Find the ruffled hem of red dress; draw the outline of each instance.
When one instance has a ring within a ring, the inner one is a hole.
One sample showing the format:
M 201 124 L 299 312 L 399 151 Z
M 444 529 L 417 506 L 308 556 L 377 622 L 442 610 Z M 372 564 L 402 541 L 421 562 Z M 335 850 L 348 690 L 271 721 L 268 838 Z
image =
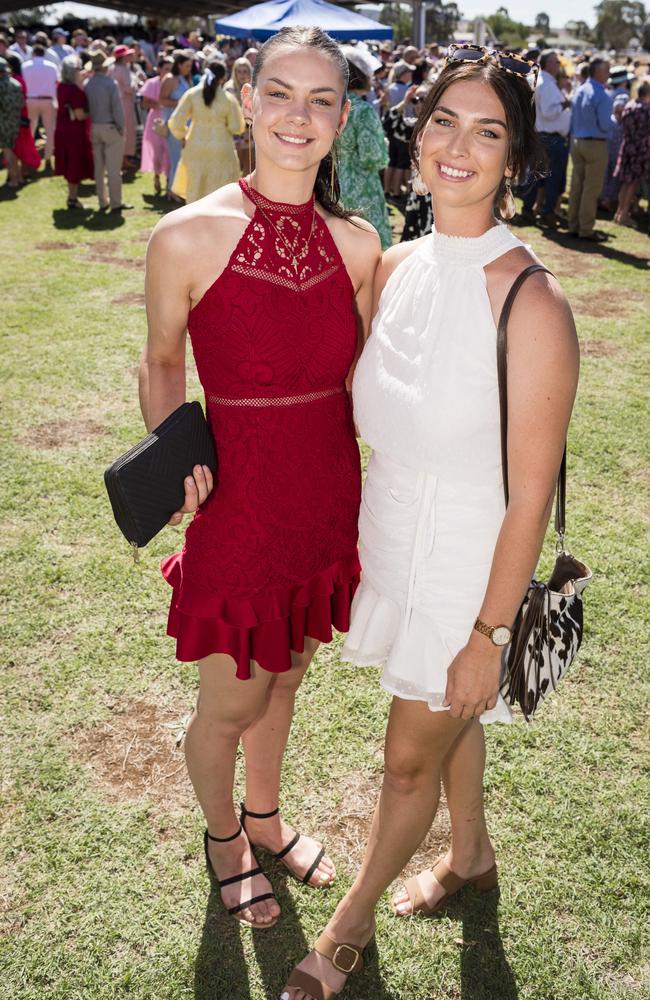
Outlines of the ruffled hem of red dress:
M 347 633 L 350 623 L 350 606 L 360 580 L 361 567 L 356 551 L 316 574 L 304 583 L 295 585 L 280 593 L 243 599 L 199 592 L 183 579 L 181 554 L 177 553 L 163 560 L 161 568 L 164 577 L 174 590 L 168 615 L 167 634 L 176 639 L 176 658 L 183 662 L 195 661 L 215 653 L 229 654 L 236 662 L 236 677 L 244 680 L 250 677 L 250 661 L 254 660 L 265 670 L 276 674 L 291 669 L 291 652 L 303 653 L 305 636 L 324 642 L 332 641 L 332 627 Z

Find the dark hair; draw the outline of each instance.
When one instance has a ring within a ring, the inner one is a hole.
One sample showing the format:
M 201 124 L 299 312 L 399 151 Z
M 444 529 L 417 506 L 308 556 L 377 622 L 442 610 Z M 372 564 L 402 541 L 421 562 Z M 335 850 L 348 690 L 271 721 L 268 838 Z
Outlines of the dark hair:
M 172 73 L 175 77 L 180 75 L 180 67 L 183 62 L 191 61 L 191 58 L 184 49 L 175 49 L 172 53 L 173 64 L 172 67 Z
M 370 78 L 365 74 L 352 62 L 348 59 L 349 76 L 348 89 L 351 90 L 359 90 L 364 91 L 370 89 Z
M 205 105 L 209 107 L 213 102 L 217 91 L 226 74 L 226 70 L 225 66 L 221 60 L 211 60 L 206 67 L 206 76 L 203 83 L 203 98 Z M 208 83 L 207 73 L 212 74 Z
M 637 94 L 637 100 L 640 100 L 650 95 L 650 81 L 646 80 L 640 84 Z
M 601 66 L 607 63 L 609 61 L 598 56 L 595 56 L 589 61 L 588 68 L 589 77 L 593 78 L 596 74 Z
M 545 69 L 549 58 L 558 55 L 554 49 L 544 49 L 539 55 L 538 60 L 541 71 Z
M 264 43 L 259 50 L 252 73 L 252 87 L 256 86 L 259 75 L 268 56 L 282 48 L 312 48 L 322 52 L 329 57 L 339 70 L 344 86 L 343 103 L 346 100 L 349 76 L 348 63 L 337 42 L 318 27 L 295 26 L 283 28 Z M 316 199 L 325 210 L 339 218 L 349 219 L 355 213 L 345 210 L 340 204 L 340 186 L 337 172 L 334 169 L 334 182 L 331 186 L 333 152 L 331 150 L 320 162 L 314 186 L 314 192 Z
M 418 140 L 444 93 L 455 82 L 479 80 L 488 84 L 500 100 L 505 112 L 508 149 L 506 163 L 512 173 L 513 184 L 525 177 L 530 170 L 538 175 L 544 161 L 542 149 L 535 127 L 535 113 L 530 85 L 524 77 L 505 72 L 493 60 L 482 63 L 451 63 L 443 69 L 426 96 L 411 137 L 410 148 L 412 158 L 417 164 L 418 156 Z M 506 180 L 504 176 L 495 197 L 495 210 L 506 192 Z
M 14 53 L 8 52 L 4 57 L 10 68 L 12 73 L 16 76 L 22 76 L 22 61 L 18 55 Z
M 40 57 L 44 56 L 45 52 L 45 47 L 41 44 L 35 44 L 32 49 L 32 54 L 35 56 Z

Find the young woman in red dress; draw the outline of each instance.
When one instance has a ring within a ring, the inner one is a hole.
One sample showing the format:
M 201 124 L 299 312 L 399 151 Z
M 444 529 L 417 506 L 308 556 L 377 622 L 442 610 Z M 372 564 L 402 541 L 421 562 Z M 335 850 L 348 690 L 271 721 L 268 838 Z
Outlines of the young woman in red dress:
M 205 849 L 227 909 L 238 919 L 259 929 L 273 926 L 281 912 L 252 849 L 256 844 L 273 851 L 306 885 L 328 886 L 336 874 L 320 843 L 294 832 L 279 816 L 281 765 L 292 719 L 295 694 L 319 643 L 330 641 L 333 628 L 348 630 L 350 603 L 358 583 L 357 526 L 361 468 L 346 386 L 370 313 L 373 278 L 381 247 L 372 226 L 344 214 L 332 193 L 331 148 L 348 115 L 346 62 L 335 42 L 317 28 L 291 28 L 277 33 L 260 51 L 252 83 L 242 90 L 244 117 L 251 122 L 257 160 L 255 173 L 165 217 L 155 228 L 147 253 L 146 296 L 149 334 L 140 374 L 141 407 L 148 428 L 154 427 L 185 400 L 185 330 L 189 332 L 220 464 L 215 485 L 207 468 L 196 467 L 186 486 L 185 512 L 197 512 L 187 530 L 183 550 L 163 561 L 163 574 L 173 588 L 168 631 L 177 641 L 177 658 L 199 663 L 199 698 L 184 741 L 188 770 L 206 821 Z M 246 799 L 239 816 L 233 805 L 235 754 L 241 741 L 246 761 Z

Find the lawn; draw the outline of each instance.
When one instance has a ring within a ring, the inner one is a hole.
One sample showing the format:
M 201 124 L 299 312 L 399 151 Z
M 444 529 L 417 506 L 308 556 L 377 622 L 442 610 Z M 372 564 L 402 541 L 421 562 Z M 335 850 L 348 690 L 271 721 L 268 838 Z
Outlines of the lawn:
M 163 208 L 143 178 L 124 189 L 136 209 L 119 218 L 66 212 L 62 180 L 43 177 L 12 199 L 4 188 L 0 208 L 3 241 L 2 406 L 2 777 L 0 811 L 0 1000 L 181 1000 L 265 1000 L 278 996 L 286 973 L 305 951 L 348 884 L 360 859 L 381 780 L 382 741 L 388 702 L 373 671 L 355 671 L 337 662 L 338 643 L 321 651 L 301 691 L 286 764 L 283 810 L 301 829 L 323 838 L 340 871 L 335 889 L 318 894 L 286 879 L 280 867 L 265 859 L 283 909 L 283 920 L 270 932 L 253 934 L 227 918 L 209 884 L 202 857 L 202 819 L 185 774 L 180 741 L 196 690 L 195 667 L 176 663 L 164 626 L 170 592 L 158 569 L 159 559 L 182 543 L 180 529 L 166 529 L 135 564 L 111 517 L 102 479 L 103 467 L 142 435 L 135 375 L 145 332 L 142 286 L 145 243 Z M 649 450 L 648 389 L 648 235 L 602 223 L 613 239 L 594 251 L 533 229 L 518 230 L 559 276 L 574 306 L 583 353 L 582 377 L 570 438 L 568 517 L 570 546 L 595 572 L 587 593 L 584 648 L 561 692 L 545 704 L 535 723 L 488 729 L 487 806 L 501 872 L 501 892 L 481 900 L 466 890 L 437 920 L 394 921 L 386 898 L 379 910 L 376 952 L 344 996 L 357 1000 L 639 1000 L 650 996 L 647 739 Z M 444 807 L 408 874 L 434 860 L 449 834 Z M 90 208 L 96 203 L 89 185 L 81 193 Z M 201 398 L 192 374 L 190 398 Z

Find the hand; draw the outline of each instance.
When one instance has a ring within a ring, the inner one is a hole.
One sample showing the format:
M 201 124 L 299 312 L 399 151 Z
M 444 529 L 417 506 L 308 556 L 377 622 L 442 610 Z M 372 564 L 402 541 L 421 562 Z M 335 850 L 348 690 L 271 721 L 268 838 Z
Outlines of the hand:
M 420 85 L 418 84 L 414 84 L 409 87 L 405 94 L 404 99 L 405 104 L 409 103 L 415 95 Z
M 193 475 L 185 478 L 185 500 L 183 506 L 171 516 L 168 524 L 177 525 L 181 523 L 184 513 L 192 513 L 196 511 L 200 504 L 204 502 L 213 488 L 213 475 L 208 465 L 196 465 L 193 470 Z
M 477 635 L 475 639 L 473 635 L 466 646 L 460 650 L 448 668 L 447 685 L 443 705 L 449 708 L 450 715 L 455 718 L 469 719 L 480 716 L 484 711 L 494 708 L 497 701 L 501 671 L 501 660 L 502 648 L 496 647 L 486 637 Z

